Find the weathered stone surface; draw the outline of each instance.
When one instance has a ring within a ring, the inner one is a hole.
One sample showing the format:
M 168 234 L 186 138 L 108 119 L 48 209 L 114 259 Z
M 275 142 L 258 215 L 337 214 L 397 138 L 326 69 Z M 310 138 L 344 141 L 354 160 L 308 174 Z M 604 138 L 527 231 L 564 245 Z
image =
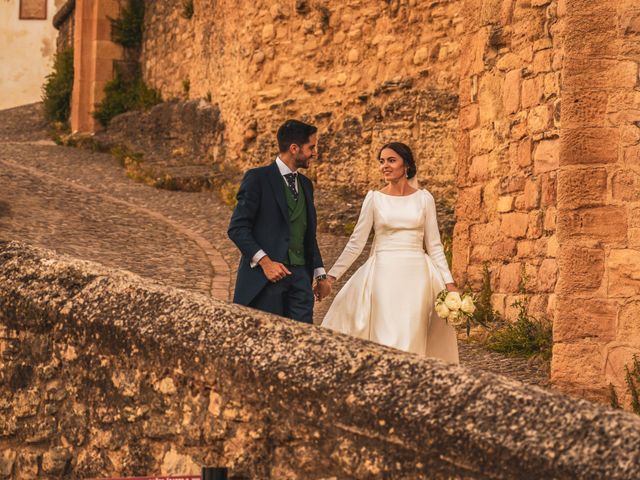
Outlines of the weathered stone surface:
M 628 227 L 626 212 L 625 207 L 611 206 L 588 208 L 563 212 L 559 220 L 558 228 L 563 238 L 578 237 L 584 237 L 588 239 L 597 238 L 612 243 L 624 245 L 626 243 Z
M 0 243 L 0 307 L 6 327 L 20 327 L 25 339 L 43 336 L 47 342 L 90 345 L 92 349 L 79 349 L 79 360 L 95 367 L 91 370 L 61 371 L 79 398 L 91 398 L 90 423 L 102 409 L 117 413 L 109 387 L 99 379 L 110 373 L 110 366 L 123 362 L 159 378 L 180 366 L 179 380 L 191 388 L 215 389 L 225 402 L 234 401 L 268 423 L 266 431 L 261 420 L 220 431 L 221 453 L 209 456 L 210 446 L 191 446 L 188 450 L 212 462 L 232 465 L 235 473 L 266 479 L 269 471 L 293 471 L 297 477 L 320 478 L 383 474 L 393 477 L 436 478 L 494 476 L 504 478 L 550 477 L 557 478 L 629 478 L 639 474 L 640 422 L 636 417 L 494 376 L 399 352 L 384 347 L 204 297 L 141 281 L 137 277 L 12 243 Z M 114 465 L 125 465 L 115 452 L 108 451 L 115 443 L 137 445 L 136 427 L 114 419 L 104 429 L 96 422 L 93 437 L 108 436 L 96 449 L 108 455 Z M 160 459 L 191 457 L 177 441 L 159 454 L 149 456 L 145 468 L 158 471 Z M 204 395 L 188 411 L 208 414 L 211 397 Z M 264 443 L 282 452 L 275 457 L 265 456 Z M 302 456 L 304 442 L 312 445 L 310 457 Z M 86 388 L 96 388 L 105 395 L 87 396 Z M 591 462 L 593 447 L 600 451 L 599 462 Z M 114 473 L 106 462 L 103 474 Z M 301 443 L 290 442 L 292 432 Z
M 605 168 L 581 168 L 579 169 L 561 170 L 558 175 L 558 184 L 557 189 L 558 203 L 561 208 L 568 209 L 601 205 L 605 203 L 607 191 L 607 172 Z
M 502 216 L 501 227 L 501 232 L 505 234 L 506 236 L 514 238 L 521 238 L 526 235 L 529 223 L 529 216 L 525 213 L 519 213 L 516 212 L 512 213 L 508 213 Z
M 595 298 L 585 299 L 560 296 L 557 305 L 558 318 L 554 325 L 554 342 L 574 342 L 581 339 L 596 338 L 605 342 L 613 340 L 616 336 L 616 326 L 618 310 L 618 306 L 616 301 Z
M 619 317 L 619 322 L 618 337 L 619 341 L 627 342 L 631 341 L 637 343 L 636 339 L 640 339 L 640 301 L 636 300 L 625 304 L 620 308 Z
M 582 128 L 580 129 L 566 129 L 561 138 L 561 147 L 562 151 L 561 164 L 566 165 L 603 164 L 617 162 L 619 155 L 619 147 L 618 130 L 615 128 Z
M 637 266 L 640 265 L 640 251 L 632 249 L 612 249 L 607 259 L 608 281 L 608 292 L 611 297 L 627 297 L 640 295 L 640 271 Z
M 574 343 L 559 342 L 554 344 L 552 362 L 552 383 L 564 390 L 583 397 L 589 397 L 603 399 L 606 388 L 602 366 L 604 362 L 603 346 L 592 340 L 587 339 Z
M 601 285 L 605 268 L 605 254 L 603 249 L 585 247 L 570 245 L 566 245 L 559 251 L 559 262 L 558 264 L 560 273 L 556 293 L 563 295 L 573 295 L 579 292 L 597 290 Z
M 558 168 L 560 155 L 560 143 L 559 139 L 552 139 L 550 140 L 542 140 L 536 145 L 533 156 L 535 173 L 541 173 L 555 170 Z
M 6 449 L 0 452 L 0 477 L 4 478 L 12 475 L 17 456 L 16 450 Z

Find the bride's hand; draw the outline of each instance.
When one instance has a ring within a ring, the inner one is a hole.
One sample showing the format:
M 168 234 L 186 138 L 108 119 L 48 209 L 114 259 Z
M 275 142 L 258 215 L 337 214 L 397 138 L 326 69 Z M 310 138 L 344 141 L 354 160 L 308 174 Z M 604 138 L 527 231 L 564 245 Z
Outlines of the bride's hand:
M 456 283 L 447 283 L 446 286 L 447 291 L 452 292 L 456 292 L 461 293 L 455 284 Z

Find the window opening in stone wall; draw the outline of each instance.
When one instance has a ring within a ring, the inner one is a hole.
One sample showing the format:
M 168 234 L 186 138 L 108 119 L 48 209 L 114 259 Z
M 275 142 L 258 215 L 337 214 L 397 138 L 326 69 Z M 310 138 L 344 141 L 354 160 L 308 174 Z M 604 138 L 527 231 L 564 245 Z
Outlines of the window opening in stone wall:
M 20 20 L 47 20 L 47 0 L 20 0 L 19 17 Z

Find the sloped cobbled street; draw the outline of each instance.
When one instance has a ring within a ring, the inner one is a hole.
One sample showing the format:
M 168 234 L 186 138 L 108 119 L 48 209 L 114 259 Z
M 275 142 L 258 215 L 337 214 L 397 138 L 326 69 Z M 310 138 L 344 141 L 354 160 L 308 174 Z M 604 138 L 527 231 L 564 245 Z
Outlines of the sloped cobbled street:
M 51 141 L 41 117 L 39 104 L 7 110 L 0 111 L 0 240 L 17 240 L 79 258 L 93 261 L 115 268 L 128 270 L 142 276 L 173 286 L 228 300 L 232 291 L 239 254 L 234 245 L 228 240 L 226 232 L 231 210 L 211 192 L 192 193 L 156 189 L 130 180 L 112 155 L 56 145 Z M 548 373 L 535 364 L 489 352 L 475 344 L 460 341 L 461 364 L 474 368 L 496 372 L 532 384 L 548 386 Z M 349 238 L 323 234 L 319 238 L 325 264 L 331 265 Z M 317 304 L 315 322 L 321 321 L 332 299 Z M 365 261 L 366 253 L 358 261 Z

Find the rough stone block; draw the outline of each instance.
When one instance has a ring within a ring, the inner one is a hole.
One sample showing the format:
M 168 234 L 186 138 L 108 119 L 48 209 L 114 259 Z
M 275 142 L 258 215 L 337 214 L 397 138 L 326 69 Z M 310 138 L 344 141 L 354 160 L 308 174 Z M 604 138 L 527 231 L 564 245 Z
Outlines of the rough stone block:
M 480 78 L 478 97 L 480 120 L 481 125 L 488 124 L 499 118 L 502 114 L 502 102 L 503 80 L 500 75 L 486 74 Z
M 554 207 L 550 207 L 545 210 L 544 215 L 543 227 L 545 231 L 551 232 L 555 231 L 556 227 L 557 209 Z
M 603 347 L 598 343 L 588 339 L 572 343 L 558 342 L 554 344 L 551 368 L 551 382 L 558 388 L 582 396 L 590 396 L 603 397 L 606 390 L 602 368 L 604 362 Z
M 610 94 L 609 92 L 591 88 L 587 85 L 582 86 L 578 89 L 570 89 L 565 85 L 563 85 L 563 93 L 562 120 L 563 128 L 580 131 L 585 128 L 590 127 L 606 127 L 606 119 L 607 107 Z
M 512 212 L 503 215 L 501 221 L 501 232 L 508 237 L 515 238 L 522 238 L 526 236 L 529 223 L 529 217 L 527 213 Z
M 585 128 L 581 129 L 564 129 L 561 138 L 561 149 L 562 153 L 560 165 L 566 165 L 592 164 L 605 163 L 614 163 L 618 161 L 619 155 L 619 133 L 617 128 Z
M 562 247 L 559 251 L 558 263 L 559 269 L 559 276 L 557 284 L 556 293 L 560 295 L 565 295 L 572 296 L 579 292 L 593 292 L 601 287 L 605 269 L 605 256 L 604 249 L 579 246 L 569 244 Z
M 564 68 L 563 87 L 569 90 L 580 88 L 602 89 L 615 88 L 627 88 L 631 89 L 636 86 L 638 79 L 638 65 L 635 61 L 627 60 L 608 59 L 585 57 L 572 57 L 571 61 L 567 61 Z
M 504 110 L 506 114 L 511 114 L 516 112 L 520 109 L 521 87 L 521 70 L 518 69 L 507 72 L 504 85 L 503 94 L 503 98 Z
M 499 279 L 499 293 L 517 293 L 519 290 L 522 274 L 522 264 L 518 262 L 504 265 L 500 268 Z
M 534 107 L 540 104 L 544 97 L 544 75 L 539 75 L 535 77 L 522 80 L 522 89 L 521 98 L 522 108 L 526 109 Z
M 501 213 L 505 213 L 509 212 L 513 210 L 514 202 L 514 196 L 501 196 L 498 200 L 497 206 L 496 207 L 496 211 Z
M 601 205 L 606 201 L 607 185 L 607 172 L 605 168 L 582 168 L 578 169 L 561 169 L 558 174 L 557 195 L 557 200 L 559 209 L 573 209 L 582 207 L 597 206 Z
M 539 210 L 535 210 L 528 213 L 529 221 L 527 232 L 527 238 L 532 239 L 537 239 L 541 237 L 543 233 L 543 212 Z
M 474 156 L 490 152 L 494 147 L 496 145 L 493 128 L 481 128 L 470 131 L 470 154 Z
M 459 125 L 461 129 L 465 130 L 469 130 L 474 128 L 478 126 L 479 122 L 479 107 L 477 103 L 474 103 L 463 107 L 460 109 L 459 120 Z
M 533 73 L 537 74 L 544 73 L 551 71 L 552 67 L 552 58 L 553 50 L 550 48 L 544 50 L 538 51 L 534 53 L 533 66 Z
M 640 250 L 640 228 L 629 228 L 627 236 L 628 238 L 628 247 L 634 249 Z
M 513 259 L 517 252 L 517 246 L 518 242 L 513 239 L 507 238 L 505 239 L 500 239 L 496 240 L 492 247 L 492 260 L 509 261 Z
M 523 168 L 528 167 L 532 162 L 532 143 L 531 138 L 527 137 L 518 144 L 517 151 L 517 165 Z
M 534 178 L 531 178 L 526 181 L 524 191 L 524 207 L 526 210 L 530 210 L 539 208 L 540 204 L 540 181 Z
M 593 338 L 605 342 L 612 341 L 616 335 L 616 327 L 618 312 L 618 305 L 616 301 L 598 298 L 574 298 L 561 296 L 557 301 L 557 316 L 554 323 L 554 342 L 573 342 L 587 338 Z
M 640 301 L 635 300 L 621 305 L 619 313 L 618 340 L 626 342 L 630 340 L 637 344 L 640 343 Z
M 533 157 L 534 163 L 534 172 L 537 174 L 557 170 L 559 165 L 560 153 L 560 141 L 557 137 L 552 139 L 542 140 L 535 145 Z
M 553 292 L 556 284 L 558 271 L 557 263 L 555 259 L 545 259 L 540 266 L 537 276 L 537 283 L 536 285 L 537 291 L 544 292 Z
M 579 237 L 584 237 L 588 239 L 596 239 L 604 241 L 609 244 L 613 243 L 625 245 L 627 237 L 627 221 L 626 208 L 618 206 L 602 206 L 604 207 L 586 208 L 570 211 L 563 211 L 558 220 L 558 229 L 562 234 L 562 238 Z
M 0 477 L 5 478 L 12 475 L 17 456 L 17 451 L 10 449 L 5 449 L 0 452 Z
M 612 195 L 615 200 L 626 202 L 636 202 L 640 201 L 640 173 L 634 170 L 627 169 L 625 170 L 621 170 L 615 173 L 612 178 Z
M 557 183 L 557 175 L 554 171 L 546 174 L 541 175 L 541 207 L 555 207 L 556 203 Z
M 459 191 L 458 198 L 456 204 L 456 217 L 465 221 L 480 220 L 484 215 L 481 207 L 482 203 L 482 185 L 472 187 L 464 188 Z
M 538 133 L 542 133 L 548 130 L 553 125 L 553 109 L 551 105 L 540 105 L 530 110 L 527 119 L 527 127 L 529 132 L 534 134 Z
M 612 249 L 607 259 L 608 285 L 608 293 L 610 297 L 627 297 L 640 295 L 640 270 L 638 267 L 640 264 L 640 251 L 633 249 Z
M 472 158 L 470 167 L 469 168 L 468 178 L 471 183 L 477 183 L 485 180 L 489 177 L 490 173 L 490 155 L 486 154 L 478 156 Z

